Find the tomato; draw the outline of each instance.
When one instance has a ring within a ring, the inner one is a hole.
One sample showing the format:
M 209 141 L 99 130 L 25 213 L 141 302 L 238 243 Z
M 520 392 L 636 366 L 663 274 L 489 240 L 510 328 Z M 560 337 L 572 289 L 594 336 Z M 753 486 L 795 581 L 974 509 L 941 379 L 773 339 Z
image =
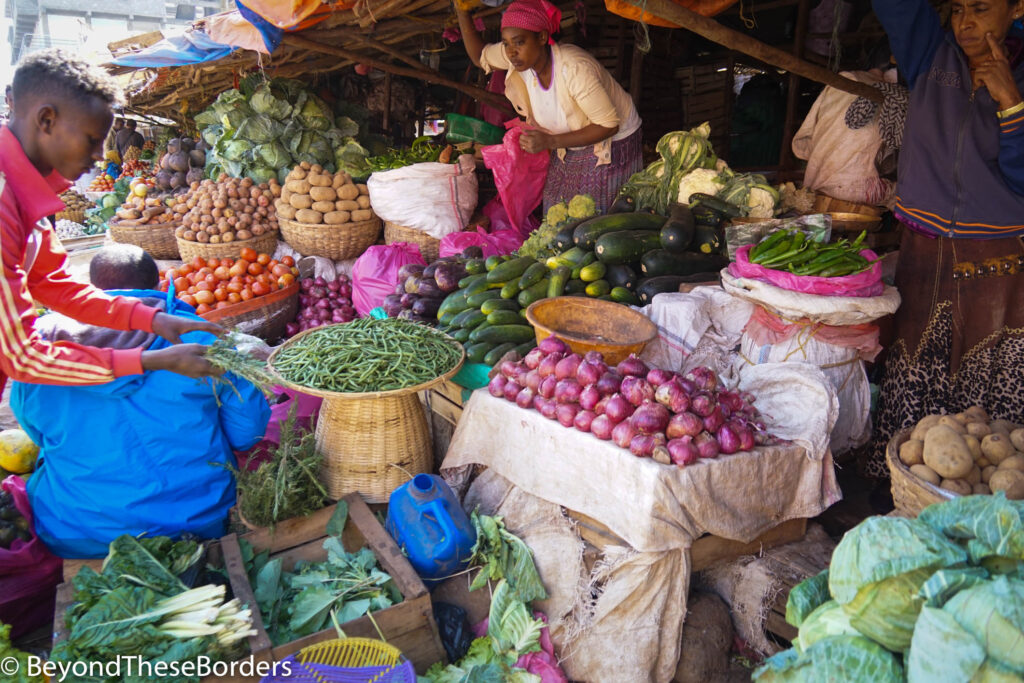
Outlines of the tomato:
M 280 288 L 284 288 L 294 283 L 295 279 L 293 275 L 289 272 L 282 275 L 278 278 L 277 282 Z
M 285 255 L 280 261 L 285 265 L 291 267 L 295 265 L 295 261 L 294 261 L 293 257 L 289 256 L 290 255 Z
M 247 273 L 248 263 L 244 260 L 241 259 L 229 268 L 229 273 L 232 277 L 237 276 L 243 276 Z
M 215 269 L 221 265 L 219 259 L 214 257 L 207 260 L 206 264 L 210 269 Z
M 212 288 L 216 288 L 220 281 L 212 272 L 204 277 L 203 281 L 208 283 L 214 287 Z
M 257 260 L 258 255 L 256 251 L 250 247 L 245 247 L 240 251 L 241 259 L 250 262 Z
M 273 267 L 271 272 L 275 277 L 279 278 L 284 275 L 291 273 L 291 268 L 283 264 L 278 264 Z
M 183 264 L 178 270 L 179 275 L 187 275 L 193 272 L 194 270 L 190 264 Z
M 273 280 L 270 274 L 266 273 L 262 273 L 256 277 L 256 281 L 269 285 Z
M 203 278 L 213 273 L 213 269 L 205 266 L 198 270 L 196 274 L 200 277 Z
M 195 300 L 200 304 L 210 304 L 215 303 L 216 299 L 213 292 L 206 290 L 196 291 Z
M 169 290 L 169 286 L 168 282 L 165 280 L 159 283 L 159 291 L 166 292 Z
M 223 265 L 221 265 L 214 270 L 214 274 L 217 279 L 223 281 L 229 280 L 231 277 L 229 268 Z
M 205 267 L 206 263 L 205 259 L 199 256 L 195 256 L 191 263 L 193 269 L 197 271 Z
M 293 276 L 298 277 L 299 275 L 299 269 L 296 267 L 292 267 L 291 270 Z
M 174 281 L 179 277 L 179 273 L 177 269 L 173 268 L 168 268 L 161 277 L 166 280 L 170 281 Z
M 191 295 L 187 294 L 183 294 L 178 297 L 180 300 L 194 308 L 197 304 L 195 298 Z
M 259 281 L 258 281 L 252 285 L 252 291 L 254 295 L 258 297 L 263 296 L 270 293 L 271 289 L 269 285 Z
M 228 301 L 233 304 L 238 303 L 242 301 L 241 294 L 234 292 L 228 293 Z
M 271 261 L 271 256 L 265 253 L 262 253 L 257 256 L 257 262 L 261 265 L 265 266 Z
M 212 292 L 215 286 L 204 280 L 199 282 L 195 284 L 195 289 L 197 292 L 202 291 Z
M 234 263 L 234 259 L 228 258 L 223 258 L 219 260 L 221 261 L 220 265 L 223 266 L 230 268 Z
M 253 299 L 253 293 L 251 289 L 247 286 L 242 289 L 240 293 L 241 298 L 243 301 L 247 301 Z
M 190 284 L 186 277 L 178 277 L 173 280 L 174 288 L 175 286 L 176 291 L 183 291 L 188 288 Z
M 227 300 L 229 292 L 225 288 L 218 287 L 214 292 L 214 296 L 217 301 L 221 302 Z
M 196 313 L 200 315 L 207 313 L 212 310 L 211 306 L 207 304 L 199 304 L 196 308 Z
M 262 264 L 257 262 L 249 264 L 247 270 L 249 274 L 254 276 L 258 275 L 262 273 L 264 269 Z
M 236 282 L 232 281 L 226 285 L 225 289 L 230 293 L 238 293 L 242 291 L 244 285 L 240 282 Z
M 229 302 L 225 301 L 220 301 L 215 305 L 215 309 L 222 309 L 227 307 L 231 305 Z
M 245 285 L 250 285 L 254 282 L 257 281 L 255 280 L 257 279 L 250 275 L 246 275 L 243 280 Z

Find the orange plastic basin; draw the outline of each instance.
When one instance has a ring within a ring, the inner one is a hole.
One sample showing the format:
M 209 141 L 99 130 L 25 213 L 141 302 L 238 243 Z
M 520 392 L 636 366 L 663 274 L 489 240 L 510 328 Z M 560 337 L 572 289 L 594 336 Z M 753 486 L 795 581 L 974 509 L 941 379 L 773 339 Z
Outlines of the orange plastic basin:
M 579 297 L 556 297 L 535 302 L 526 311 L 527 320 L 534 326 L 538 342 L 553 334 L 567 343 L 574 352 L 584 354 L 589 351 L 598 351 L 602 353 L 607 364 L 614 365 L 634 353 L 639 354 L 648 343 L 657 337 L 657 326 L 645 316 L 622 304 L 598 299 Z

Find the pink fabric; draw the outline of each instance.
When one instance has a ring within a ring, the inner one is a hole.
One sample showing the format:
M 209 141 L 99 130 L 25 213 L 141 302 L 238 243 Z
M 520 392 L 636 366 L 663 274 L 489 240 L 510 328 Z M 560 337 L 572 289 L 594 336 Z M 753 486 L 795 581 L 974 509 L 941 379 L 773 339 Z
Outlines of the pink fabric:
M 540 677 L 542 683 L 568 683 L 568 679 L 558 663 L 550 636 L 549 628 L 545 626 L 541 631 L 540 640 L 541 651 L 529 653 L 520 657 L 514 668 L 523 669 L 529 673 Z M 485 619 L 473 628 L 474 635 L 477 639 L 486 635 L 489 619 Z M 546 615 L 537 611 L 533 613 L 535 619 L 539 619 L 547 623 Z
M 518 28 L 535 32 L 547 31 L 549 35 L 549 45 L 554 43 L 552 35 L 558 32 L 561 19 L 561 11 L 555 6 L 546 0 L 514 0 L 502 16 L 501 28 Z
M 440 258 L 461 254 L 467 247 L 474 246 L 482 247 L 484 257 L 509 254 L 517 250 L 522 244 L 524 240 L 518 231 L 506 229 L 488 232 L 479 226 L 476 232 L 466 231 L 452 233 L 442 238 L 439 249 Z
M 804 339 L 812 338 L 830 345 L 857 350 L 862 360 L 873 362 L 882 349 L 879 343 L 879 327 L 873 324 L 865 324 L 845 326 L 833 326 L 802 320 L 792 321 L 781 318 L 761 306 L 757 306 L 743 331 L 759 346 L 774 346 L 790 339 L 799 334 L 804 335 Z
M 797 276 L 786 271 L 767 268 L 751 263 L 747 255 L 754 245 L 745 245 L 737 251 L 735 261 L 728 266 L 731 276 L 758 280 L 789 291 L 826 296 L 865 297 L 880 296 L 884 291 L 881 264 L 876 253 L 869 249 L 864 249 L 859 254 L 869 261 L 876 261 L 868 270 L 858 274 L 838 277 Z

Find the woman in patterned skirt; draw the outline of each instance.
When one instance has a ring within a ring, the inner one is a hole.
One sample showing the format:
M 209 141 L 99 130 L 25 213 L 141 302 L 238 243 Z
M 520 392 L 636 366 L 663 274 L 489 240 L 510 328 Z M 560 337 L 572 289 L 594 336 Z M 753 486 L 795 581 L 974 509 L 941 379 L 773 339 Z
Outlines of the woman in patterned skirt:
M 502 43 L 484 45 L 467 11 L 457 9 L 463 40 L 470 59 L 488 73 L 495 69 L 508 71 L 505 83 L 505 94 L 517 112 L 534 128 L 521 135 L 521 147 L 528 152 L 552 150 L 544 192 L 544 209 L 579 194 L 592 195 L 599 213 L 606 210 L 630 175 L 642 169 L 642 145 L 641 122 L 631 98 L 605 69 L 586 51 L 574 45 L 555 43 L 550 37 L 559 30 L 561 12 L 547 0 L 514 0 L 503 13 L 501 25 Z
M 933 412 L 955 413 L 978 403 L 995 418 L 1021 420 L 1024 415 L 1024 205 L 1024 43 L 1012 24 L 1024 14 L 1023 0 L 952 0 L 951 31 L 945 31 L 928 0 L 873 0 L 874 10 L 888 33 L 898 64 L 912 90 L 900 163 L 895 212 L 905 228 L 895 282 L 904 300 L 895 318 L 896 338 L 886 362 L 875 442 L 866 473 L 880 478 L 889 476 L 884 459 L 885 443 L 894 433 Z

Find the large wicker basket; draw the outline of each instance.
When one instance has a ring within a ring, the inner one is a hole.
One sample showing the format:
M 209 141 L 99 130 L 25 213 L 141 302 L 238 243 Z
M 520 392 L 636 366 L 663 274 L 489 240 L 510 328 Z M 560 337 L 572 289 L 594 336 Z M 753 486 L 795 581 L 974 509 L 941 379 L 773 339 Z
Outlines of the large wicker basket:
M 198 256 L 205 259 L 214 258 L 237 258 L 243 248 L 250 247 L 258 253 L 266 253 L 271 255 L 275 252 L 277 245 L 277 232 L 268 232 L 250 239 L 225 243 L 214 244 L 191 241 L 175 237 L 180 257 L 184 261 L 189 261 Z
M 381 220 L 375 217 L 369 221 L 354 222 L 337 225 L 309 224 L 286 219 L 279 216 L 278 220 L 282 238 L 299 253 L 308 256 L 321 256 L 336 261 L 350 260 L 359 256 L 370 246 L 376 242 L 381 230 Z
M 416 244 L 419 248 L 422 255 L 428 265 L 439 258 L 440 240 L 429 235 L 422 231 L 385 221 L 384 226 L 384 235 L 386 245 L 398 242 L 404 242 Z
M 255 336 L 269 342 L 277 341 L 284 336 L 286 325 L 295 319 L 298 307 L 299 283 L 296 282 L 289 286 L 266 295 L 245 301 L 220 309 L 213 310 L 201 315 L 204 319 L 218 324 L 228 329 L 236 329 L 241 332 Z
M 896 509 L 908 517 L 915 517 L 925 508 L 932 504 L 947 501 L 957 497 L 956 493 L 940 488 L 915 476 L 898 457 L 900 446 L 909 439 L 912 429 L 908 427 L 894 435 L 890 440 L 886 449 L 886 460 L 891 476 L 892 495 Z
M 135 245 L 145 250 L 155 259 L 178 259 L 180 255 L 178 241 L 174 233 L 178 223 L 167 223 L 136 225 L 129 225 L 121 222 L 113 221 L 108 223 L 110 237 L 114 242 Z

